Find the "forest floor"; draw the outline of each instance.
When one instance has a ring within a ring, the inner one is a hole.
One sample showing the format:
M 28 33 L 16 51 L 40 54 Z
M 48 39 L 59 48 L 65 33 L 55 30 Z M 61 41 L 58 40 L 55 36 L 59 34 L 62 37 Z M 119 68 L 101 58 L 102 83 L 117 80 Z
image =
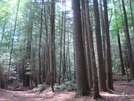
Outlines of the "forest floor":
M 59 90 L 55 90 L 55 92 L 52 92 L 50 88 L 49 88 L 45 90 L 40 93 L 39 92 L 35 92 L 32 90 L 20 91 L 16 91 L 6 90 L 0 89 L 0 101 L 90 101 L 94 100 L 92 98 L 92 94 L 88 95 L 90 96 L 85 96 L 81 98 L 74 98 L 75 94 L 75 91 L 72 91 L 70 92 L 66 90 L 61 91 Z M 108 92 L 110 93 L 106 92 L 100 92 L 101 96 L 106 99 L 104 100 L 96 100 L 99 101 L 134 101 L 134 81 L 130 82 L 132 83 L 127 83 L 127 81 L 126 76 L 123 76 L 122 78 L 121 74 L 117 73 L 113 75 L 114 81 L 114 91 Z

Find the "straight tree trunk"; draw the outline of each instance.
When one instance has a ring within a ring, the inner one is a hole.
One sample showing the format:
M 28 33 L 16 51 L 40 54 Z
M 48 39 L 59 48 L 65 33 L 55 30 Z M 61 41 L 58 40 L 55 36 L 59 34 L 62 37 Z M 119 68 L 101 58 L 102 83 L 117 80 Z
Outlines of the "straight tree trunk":
M 89 12 L 89 5 L 87 4 L 89 4 L 88 0 L 85 0 L 85 6 L 86 10 L 85 8 L 86 18 L 86 24 L 87 34 L 89 47 L 90 57 L 91 69 L 88 70 L 93 70 L 91 72 L 92 76 L 93 86 L 93 99 L 96 99 L 101 98 L 100 94 L 99 94 L 98 79 L 97 70 L 96 66 L 95 57 L 93 43 L 93 35 L 91 27 L 90 17 Z
M 97 60 L 98 64 L 97 62 L 99 70 L 99 74 L 100 88 L 102 91 L 107 91 L 106 82 L 106 73 L 104 63 L 102 47 L 102 42 L 100 28 L 99 14 L 98 5 L 98 1 L 96 0 L 93 1 L 94 10 L 95 24 L 95 33 L 96 39 L 97 51 L 97 55 L 98 59 Z
M 121 66 L 122 76 L 126 74 L 125 71 L 123 61 L 122 52 L 121 47 L 120 36 L 118 32 L 117 39 L 118 37 L 118 42 L 119 50 L 120 58 Z
M 47 9 L 46 8 L 48 7 L 47 5 L 44 5 L 44 21 L 45 21 L 45 33 L 46 33 L 45 39 L 46 38 L 46 41 L 45 42 L 46 42 L 46 45 L 45 45 L 45 51 L 44 51 L 44 54 L 45 54 L 45 67 L 44 70 L 45 70 L 45 73 L 44 76 L 45 78 L 43 78 L 45 81 L 48 84 L 48 82 L 47 81 L 48 79 L 47 78 L 48 77 L 48 74 L 49 72 L 48 72 L 48 67 L 49 67 L 49 51 L 48 50 L 49 50 L 49 47 L 48 46 L 49 46 L 49 38 L 48 38 L 48 34 L 49 32 L 48 32 L 48 25 L 47 25 L 49 23 L 47 19 L 48 19 L 48 14 L 46 13 Z M 46 78 L 46 79 L 45 79 Z
M 88 30 L 90 28 L 86 27 L 90 25 L 86 24 L 89 22 L 87 22 L 88 20 L 86 19 L 89 19 L 89 15 L 88 17 L 86 13 L 89 12 L 89 9 L 85 7 L 88 7 L 88 3 L 86 6 L 87 1 L 86 3 L 86 0 L 82 0 L 82 11 L 81 9 L 82 13 L 81 12 L 82 16 L 82 20 L 83 24 L 82 22 L 83 26 L 82 29 L 83 27 L 83 34 L 84 32 L 83 36 L 83 40 L 85 40 L 84 44 L 85 42 L 84 47 L 85 45 L 85 55 L 86 59 L 85 57 L 87 69 L 88 73 L 87 71 L 88 75 L 88 79 L 89 87 L 93 87 L 92 76 L 91 63 L 90 56 L 89 41 L 88 33 L 89 35 Z
M 122 4 L 124 16 L 125 32 L 127 44 L 128 54 L 128 59 L 130 70 L 130 77 L 133 78 L 134 78 L 134 73 L 133 60 L 132 52 L 131 45 L 129 31 L 128 24 L 127 20 L 128 21 L 125 7 L 124 0 L 122 0 Z
M 31 51 L 32 45 L 32 41 L 33 27 L 33 23 L 31 19 L 26 20 L 28 21 L 27 35 L 26 39 L 27 37 L 26 50 L 26 60 L 25 65 L 29 65 L 31 62 L 31 53 L 32 49 Z M 26 73 L 30 71 L 27 71 L 27 67 L 29 66 L 25 66 L 25 73 L 24 79 L 25 77 L 24 81 L 25 80 L 23 85 L 26 86 L 24 87 L 30 86 L 30 76 L 31 75 L 27 74 Z M 33 5 L 33 4 L 29 6 L 30 8 L 29 7 L 30 13 L 28 17 L 31 17 L 31 15 L 34 19 L 34 13 L 32 9 Z
M 44 3 L 42 2 L 41 14 L 41 18 L 40 22 L 41 20 L 40 25 L 40 29 L 39 42 L 39 50 L 38 54 L 39 60 L 39 64 L 38 77 L 38 83 L 41 84 L 42 83 L 41 78 L 41 45 L 42 31 L 42 24 L 43 20 L 42 22 L 43 18 L 42 20 L 43 12 L 43 7 Z
M 108 88 L 114 90 L 113 86 L 112 71 L 111 54 L 110 43 L 109 28 L 108 16 L 107 5 L 107 1 L 105 0 L 103 0 L 104 8 L 104 26 L 105 30 L 104 28 L 105 32 L 105 63 L 107 71 L 107 84 Z
M 54 91 L 54 87 L 53 89 L 54 82 L 54 78 L 55 64 L 54 65 L 55 61 L 54 58 L 55 60 L 55 53 L 54 55 L 55 51 L 55 0 L 52 0 L 51 3 L 51 14 L 50 18 L 51 26 L 51 31 L 50 40 L 50 44 L 49 48 L 50 46 L 49 51 L 49 56 L 50 62 L 49 60 L 50 64 L 50 76 L 49 74 L 50 78 L 50 83 L 53 93 Z
M 104 14 L 102 13 L 104 13 L 102 5 L 103 5 L 103 4 L 102 0 L 99 0 L 100 10 L 100 14 L 101 26 L 102 38 L 102 42 L 103 54 L 104 58 L 105 56 L 105 35 L 104 32 L 105 34 L 104 29 Z M 105 57 L 104 59 L 104 64 L 105 62 Z
M 58 84 L 62 83 L 61 82 L 60 78 L 61 80 L 61 73 L 62 61 L 62 40 L 63 38 L 62 31 L 60 31 L 60 58 L 59 71 Z M 60 27 L 60 23 L 59 21 L 59 25 Z M 63 15 L 62 14 L 62 16 L 63 16 Z M 62 22 L 62 24 L 63 24 L 63 23 Z
M 87 95 L 88 94 L 90 89 L 89 89 L 87 76 L 86 74 L 86 70 L 85 66 L 86 68 L 85 62 L 84 51 L 82 37 L 82 31 L 81 20 L 80 5 L 80 0 L 73 0 L 73 7 L 74 23 L 74 43 L 75 55 L 75 59 L 76 75 L 76 81 L 77 89 L 75 98 L 76 97 L 80 97 L 84 95 Z
M 91 55 L 95 55 L 92 53 L 94 53 L 93 41 L 92 36 L 92 32 L 90 19 L 89 10 L 89 4 L 88 6 L 89 2 L 88 0 L 85 0 L 85 10 L 86 22 L 86 26 L 87 34 L 86 32 L 87 36 L 87 50 L 89 55 L 88 56 L 88 62 L 87 62 L 89 66 L 88 71 L 89 76 L 88 74 L 89 78 L 89 86 L 92 87 L 93 87 L 93 77 L 92 70 L 92 66 L 95 65 L 95 61 L 93 62 L 91 61 L 95 60 L 95 56 L 94 57 Z
M 66 70 L 66 58 L 65 54 L 66 56 L 65 51 L 65 43 L 66 45 L 65 40 L 66 36 L 65 31 L 65 24 L 66 20 L 65 19 L 66 15 L 65 12 L 67 11 L 63 11 L 67 9 L 66 8 L 66 2 L 65 4 L 66 0 L 63 0 L 62 3 L 63 10 L 62 9 L 62 27 L 63 41 L 63 58 L 62 67 L 63 65 L 62 74 L 63 72 L 62 78 L 62 82 L 64 82 Z

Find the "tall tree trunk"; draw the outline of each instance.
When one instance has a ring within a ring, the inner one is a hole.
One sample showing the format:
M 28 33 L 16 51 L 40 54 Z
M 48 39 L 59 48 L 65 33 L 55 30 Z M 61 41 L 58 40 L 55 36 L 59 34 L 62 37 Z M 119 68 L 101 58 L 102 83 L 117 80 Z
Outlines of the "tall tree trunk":
M 80 5 L 80 0 L 75 0 L 71 1 L 73 2 L 73 7 L 74 23 L 74 39 L 75 59 L 76 75 L 76 84 L 77 86 L 76 97 L 80 97 L 84 95 L 87 95 L 88 94 L 90 89 L 89 89 L 87 76 L 86 73 L 86 67 L 85 62 L 84 51 L 82 37 L 82 31 L 81 20 Z
M 60 31 L 60 63 L 59 63 L 59 77 L 58 77 L 58 84 L 60 84 L 61 83 L 61 80 L 60 79 L 61 79 L 61 67 L 62 67 L 62 39 L 63 39 L 63 33 L 62 33 L 62 30 Z M 60 22 L 59 22 L 59 26 L 60 26 Z M 59 20 L 59 21 L 61 21 Z M 63 15 L 62 15 L 63 16 Z M 62 20 L 63 20 L 63 19 Z M 63 23 L 62 23 L 63 24 Z
M 132 51 L 131 46 L 130 38 L 128 26 L 128 22 L 126 21 L 128 21 L 125 7 L 124 0 L 122 0 L 122 4 L 124 16 L 125 30 L 126 39 L 127 43 L 128 55 L 128 60 L 130 68 L 130 77 L 133 78 L 134 78 L 134 74 L 133 61 Z
M 49 47 L 48 46 L 49 46 L 49 38 L 48 38 L 48 34 L 49 32 L 48 32 L 48 25 L 47 24 L 48 24 L 48 20 L 47 19 L 48 19 L 48 14 L 46 12 L 48 10 L 46 9 L 48 6 L 47 5 L 44 5 L 45 34 L 46 33 L 46 37 L 45 38 L 46 38 L 46 41 L 45 42 L 46 42 L 46 45 L 45 45 L 45 51 L 44 51 L 44 54 L 45 54 L 45 68 L 44 69 L 45 70 L 45 73 L 44 76 L 45 78 L 43 78 L 48 85 L 49 82 L 47 81 L 48 79 L 47 78 L 48 77 L 48 73 L 50 73 L 48 72 L 48 67 L 49 67 Z M 46 78 L 46 79 L 45 78 Z
M 96 66 L 95 57 L 93 43 L 93 35 L 91 27 L 90 17 L 89 12 L 89 5 L 87 4 L 89 4 L 88 0 L 85 0 L 85 11 L 86 15 L 85 13 L 86 19 L 86 27 L 88 40 L 89 48 L 90 56 L 90 60 L 89 58 L 90 62 L 90 66 L 92 66 L 88 69 L 91 70 L 88 72 L 92 74 L 89 75 L 93 75 L 90 77 L 92 77 L 92 81 L 91 82 L 93 81 L 93 97 L 94 99 L 101 98 L 100 93 L 99 95 L 98 81 L 97 69 Z
M 102 91 L 106 91 L 107 90 L 106 83 L 106 73 L 104 63 L 102 47 L 102 42 L 100 28 L 99 14 L 98 7 L 98 1 L 96 0 L 93 1 L 94 10 L 95 24 L 95 33 L 96 39 L 97 51 L 97 55 L 98 59 L 97 60 L 98 64 L 97 62 L 99 70 L 99 74 L 100 88 Z
M 119 52 L 121 65 L 122 76 L 126 74 L 125 71 L 123 61 L 122 53 L 121 46 L 120 37 L 119 32 L 117 36 L 118 40 Z
M 43 21 L 42 15 L 43 17 L 43 8 L 44 4 L 43 0 L 42 0 L 42 4 L 41 13 L 41 17 L 40 22 L 41 20 L 40 25 L 40 29 L 39 42 L 39 50 L 38 54 L 39 60 L 39 64 L 38 77 L 38 83 L 41 84 L 42 83 L 41 78 L 41 65 L 42 67 L 41 62 L 41 45 L 42 31 L 42 21 L 43 23 L 42 19 Z
M 66 45 L 65 40 L 66 36 L 65 31 L 65 25 L 66 19 L 65 21 L 66 16 L 65 12 L 67 12 L 63 10 L 66 10 L 66 0 L 62 0 L 62 9 L 63 7 L 62 14 L 62 27 L 63 41 L 63 56 L 62 60 L 63 58 L 62 67 L 63 65 L 62 71 L 62 75 L 63 73 L 62 78 L 62 82 L 64 82 L 66 70 L 66 57 L 65 54 L 66 56 L 65 51 L 65 43 Z
M 105 0 L 103 0 L 104 8 L 104 24 L 105 30 L 104 28 L 105 32 L 105 63 L 107 71 L 107 84 L 108 88 L 113 90 L 114 89 L 113 86 L 112 71 L 111 55 L 110 42 L 109 29 L 108 16 L 107 5 L 107 1 Z
M 51 14 L 50 18 L 51 24 L 51 31 L 50 40 L 50 44 L 49 48 L 50 46 L 49 51 L 50 66 L 50 83 L 53 93 L 54 91 L 54 87 L 53 89 L 54 82 L 54 78 L 55 64 L 54 65 L 55 61 L 54 58 L 55 60 L 55 53 L 54 55 L 55 51 L 55 0 L 52 0 L 51 3 Z
M 92 35 L 93 33 L 92 32 L 90 19 L 89 10 L 89 4 L 88 6 L 89 2 L 88 0 L 85 0 L 85 10 L 86 22 L 86 26 L 87 34 L 86 32 L 87 36 L 87 42 L 88 40 L 87 45 L 88 43 L 87 49 L 89 49 L 88 52 L 89 56 L 87 57 L 89 58 L 87 64 L 88 62 L 89 68 L 88 69 L 89 83 L 90 87 L 93 87 L 93 79 L 94 78 L 95 79 L 98 80 L 98 78 L 95 78 L 93 76 L 94 74 L 92 72 L 92 67 L 95 67 L 93 66 L 97 67 L 96 66 L 94 59 L 95 61 L 95 56 L 92 55 L 94 55 L 94 51 L 93 42 Z M 95 75 L 97 75 L 96 73 Z

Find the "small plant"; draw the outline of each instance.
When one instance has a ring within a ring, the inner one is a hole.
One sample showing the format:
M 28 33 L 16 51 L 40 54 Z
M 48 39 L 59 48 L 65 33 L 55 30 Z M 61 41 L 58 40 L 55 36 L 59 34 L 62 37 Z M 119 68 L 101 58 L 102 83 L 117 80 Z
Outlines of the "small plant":
M 54 88 L 57 89 L 64 90 L 65 89 L 70 91 L 75 90 L 76 90 L 76 84 L 71 81 L 66 81 L 68 82 L 62 83 L 59 85 L 57 82 L 54 86 Z
M 119 100 L 121 100 L 125 99 L 124 95 L 123 97 L 120 97 Z
M 127 95 L 124 91 L 122 94 L 126 96 L 127 96 Z
M 43 84 L 38 85 L 36 88 L 32 89 L 35 91 L 33 92 L 38 92 L 44 90 L 45 89 L 45 85 Z
M 121 62 L 120 64 L 120 59 L 118 57 L 114 62 L 112 69 L 112 72 L 115 73 L 119 72 L 120 70 Z

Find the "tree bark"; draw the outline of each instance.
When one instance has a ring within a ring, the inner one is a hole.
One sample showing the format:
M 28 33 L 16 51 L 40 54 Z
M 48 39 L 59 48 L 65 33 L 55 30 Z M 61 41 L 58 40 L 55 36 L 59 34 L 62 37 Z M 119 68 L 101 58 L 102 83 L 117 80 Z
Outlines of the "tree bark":
M 97 52 L 97 63 L 98 61 L 97 65 L 98 63 L 99 74 L 100 88 L 102 91 L 106 91 L 107 90 L 106 83 L 106 75 L 104 63 L 102 47 L 102 42 L 100 28 L 99 14 L 98 7 L 98 1 L 96 0 L 93 1 L 94 10 L 95 24 L 95 34 L 96 38 Z
M 113 86 L 112 71 L 111 54 L 110 42 L 109 29 L 108 16 L 107 5 L 107 1 L 105 0 L 103 0 L 104 8 L 104 26 L 105 30 L 104 28 L 105 32 L 105 63 L 107 71 L 107 84 L 108 88 L 114 90 Z
M 125 71 L 123 61 L 122 53 L 121 46 L 120 37 L 119 32 L 117 36 L 118 40 L 119 52 L 121 65 L 122 76 L 126 74 Z
M 41 76 L 41 66 L 42 68 L 41 61 L 41 47 L 42 33 L 42 21 L 43 23 L 42 19 L 43 21 L 42 15 L 43 17 L 43 8 L 44 2 L 42 2 L 41 14 L 40 25 L 40 29 L 39 42 L 39 50 L 38 54 L 39 60 L 39 64 L 38 77 L 38 83 L 41 84 L 42 83 Z
M 82 37 L 82 31 L 81 20 L 80 5 L 80 0 L 73 0 L 73 7 L 74 23 L 74 43 L 75 55 L 75 59 L 76 75 L 76 84 L 77 86 L 76 97 L 80 97 L 84 95 L 87 95 L 88 94 L 90 89 L 89 89 L 87 76 L 86 74 L 86 70 L 85 66 L 86 68 L 85 62 L 84 51 Z
M 125 30 L 126 39 L 127 43 L 128 55 L 128 60 L 130 68 L 130 77 L 133 78 L 134 78 L 134 73 L 133 60 L 132 52 L 130 38 L 128 26 L 128 22 L 126 21 L 128 21 L 125 7 L 124 0 L 122 0 L 122 4 L 124 16 Z

